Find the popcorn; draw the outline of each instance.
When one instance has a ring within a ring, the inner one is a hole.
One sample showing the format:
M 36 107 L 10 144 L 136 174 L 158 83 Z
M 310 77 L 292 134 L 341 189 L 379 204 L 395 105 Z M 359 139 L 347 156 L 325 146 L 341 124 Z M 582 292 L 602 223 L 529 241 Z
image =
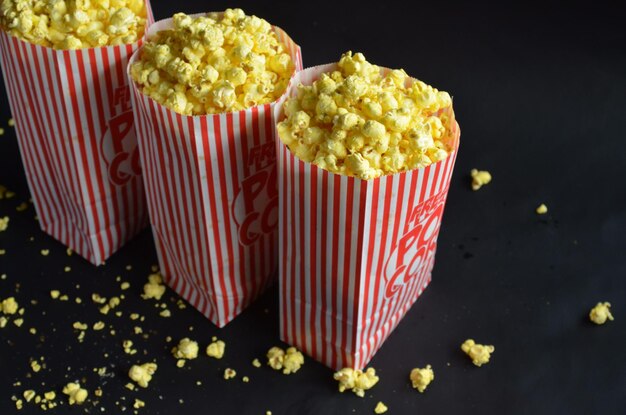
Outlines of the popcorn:
M 275 370 L 282 370 L 283 374 L 287 375 L 298 371 L 304 363 L 304 355 L 294 347 L 287 348 L 286 351 L 279 347 L 273 347 L 267 352 L 268 365 Z
M 334 173 L 352 176 L 365 180 L 426 166 L 446 158 L 451 150 L 447 116 L 440 114 L 440 110 L 451 106 L 451 97 L 445 92 L 439 91 L 417 80 L 411 80 L 403 70 L 394 70 L 384 75 L 379 67 L 368 62 L 361 53 L 348 52 L 343 54 L 335 71 L 323 75 L 310 86 L 299 85 L 297 95 L 287 100 L 284 105 L 286 118 L 277 127 L 279 137 L 298 158 Z
M 364 372 L 360 370 L 356 370 L 351 368 L 343 368 L 334 374 L 333 378 L 339 382 L 339 391 L 343 392 L 346 390 L 352 390 L 358 397 L 364 397 L 365 391 L 371 389 L 379 381 L 379 377 L 377 376 L 374 368 L 369 368 Z
M 495 347 L 491 345 L 486 345 L 476 344 L 473 339 L 468 339 L 461 345 L 461 349 L 470 357 L 475 365 L 479 367 L 489 362 L 491 353 L 495 352 Z
M 472 169 L 470 173 L 472 178 L 472 189 L 475 191 L 480 189 L 484 185 L 489 184 L 492 179 L 490 172 L 486 171 L 480 171 L 476 169 Z
M 294 71 L 295 67 L 284 45 L 280 43 L 270 24 L 255 16 L 248 16 L 240 9 L 227 9 L 223 14 L 211 13 L 193 18 L 181 12 L 173 15 L 173 29 L 160 31 L 145 44 L 140 59 L 131 67 L 131 75 L 144 94 L 178 113 L 186 115 L 201 115 L 237 111 L 253 106 L 273 102 L 283 94 Z
M 388 408 L 383 402 L 379 401 L 376 406 L 374 410 L 375 413 L 378 414 L 382 414 L 387 412 L 388 410 Z
M 3 217 L 0 217 L 0 232 L 6 231 L 7 227 L 8 229 L 8 225 L 10 218 L 7 216 Z
M 546 205 L 542 203 L 542 204 L 537 207 L 536 209 L 536 213 L 542 215 L 547 213 L 548 211 L 548 209 Z
M 0 312 L 1 312 L 8 315 L 12 315 L 16 313 L 17 313 L 19 306 L 14 297 L 9 297 L 1 302 L 0 305 Z
M 236 376 L 236 372 L 235 370 L 230 368 L 226 368 L 224 372 L 223 377 L 226 381 L 227 380 L 234 378 Z
M 188 338 L 183 338 L 176 347 L 172 348 L 172 353 L 176 359 L 186 359 L 191 360 L 197 358 L 199 349 L 198 343 Z
M 145 2 L 136 0 L 93 1 L 65 0 L 41 0 L 35 1 L 13 0 L 3 0 L 0 7 L 0 26 L 7 32 L 28 42 L 57 49 L 75 49 L 127 44 L 134 43 L 144 35 L 147 12 Z
M 607 320 L 607 319 L 613 322 L 614 318 L 610 311 L 611 304 L 607 302 L 602 303 L 600 301 L 596 306 L 592 308 L 589 314 L 590 320 L 596 324 L 600 325 L 604 324 Z
M 148 278 L 149 282 L 144 285 L 144 292 L 142 295 L 142 299 L 152 299 L 160 300 L 166 289 L 165 285 L 162 284 L 162 278 L 160 273 L 154 273 L 150 274 Z
M 434 379 L 434 373 L 430 365 L 428 365 L 424 368 L 414 368 L 410 373 L 410 379 L 412 383 L 412 387 L 423 393 L 427 387 Z
M 157 368 L 157 363 L 146 363 L 141 365 L 133 365 L 128 372 L 128 377 L 142 387 L 147 389 L 148 383 L 152 380 L 152 375 L 156 372 Z
M 206 350 L 206 354 L 210 357 L 213 357 L 217 359 L 221 359 L 223 357 L 225 350 L 225 344 L 226 343 L 221 340 L 214 339 L 212 343 L 210 343 Z
M 79 405 L 85 402 L 88 395 L 88 391 L 80 387 L 80 383 L 69 383 L 63 388 L 62 392 L 69 397 L 69 404 L 72 405 L 76 404 Z

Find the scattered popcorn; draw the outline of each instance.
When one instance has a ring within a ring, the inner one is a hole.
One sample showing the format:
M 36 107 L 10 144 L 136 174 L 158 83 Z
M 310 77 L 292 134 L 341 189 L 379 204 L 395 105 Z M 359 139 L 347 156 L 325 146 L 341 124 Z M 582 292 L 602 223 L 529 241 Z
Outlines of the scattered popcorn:
M 225 380 L 228 380 L 234 378 L 236 375 L 236 371 L 230 368 L 226 368 L 228 369 L 225 369 L 224 374 L 223 376 Z
M 273 347 L 267 352 L 268 365 L 275 370 L 282 370 L 284 374 L 289 374 L 297 372 L 304 363 L 304 358 L 301 352 L 300 352 L 294 347 L 289 347 L 286 351 L 279 347 Z
M 607 320 L 607 319 L 613 322 L 614 318 L 610 311 L 611 304 L 608 302 L 603 303 L 599 302 L 596 306 L 592 308 L 589 314 L 590 320 L 596 324 L 600 325 L 604 324 Z
M 23 401 L 20 399 L 19 399 L 15 402 L 16 408 L 16 409 L 21 410 L 23 407 Z
M 0 9 L 0 26 L 7 32 L 28 42 L 58 49 L 75 49 L 127 44 L 133 43 L 143 36 L 146 24 L 146 9 L 144 1 L 134 0 L 94 1 L 70 1 L 48 0 L 40 1 L 4 0 Z M 9 125 L 14 125 L 11 118 Z
M 105 328 L 105 323 L 101 321 L 97 321 L 99 322 L 94 323 L 93 328 L 93 330 L 99 331 Z
M 18 310 L 19 306 L 14 297 L 10 297 L 1 301 L 0 306 L 0 312 L 5 313 L 3 314 L 11 315 L 15 314 Z
M 364 397 L 365 391 L 373 387 L 379 381 L 379 377 L 377 376 L 374 368 L 369 368 L 364 372 L 360 370 L 356 370 L 351 368 L 344 368 L 332 375 L 339 383 L 339 391 L 343 392 L 346 390 L 352 390 L 358 397 Z
M 36 328 L 30 328 L 29 331 L 30 334 L 35 335 L 37 332 Z
M 35 397 L 36 393 L 34 390 L 27 390 L 23 392 L 23 396 L 27 403 L 28 402 L 29 402 Z
M 60 295 L 60 291 L 58 290 L 51 290 L 50 293 L 50 297 L 53 299 L 58 299 Z
M 54 391 L 50 391 L 45 393 L 44 392 L 44 397 L 47 401 L 51 401 L 55 399 L 56 399 L 56 394 Z
M 0 255 L 4 255 L 6 254 L 6 250 L 4 249 L 0 249 Z
M 40 252 L 42 256 L 48 256 L 50 251 L 47 249 L 42 249 Z
M 414 368 L 410 373 L 410 378 L 413 388 L 418 390 L 419 392 L 423 393 L 427 387 L 434 379 L 434 373 L 430 364 L 424 368 Z
M 8 225 L 10 218 L 7 216 L 0 218 L 0 232 L 6 231 L 7 227 L 8 229 Z
M 486 345 L 476 344 L 473 339 L 468 339 L 461 345 L 461 349 L 470 357 L 475 365 L 479 367 L 489 362 L 491 353 L 495 352 L 495 347 L 491 345 Z
M 36 360 L 32 360 L 30 364 L 32 370 L 36 373 L 40 371 L 41 370 L 41 366 Z
M 260 360 L 256 358 L 252 361 L 252 365 L 257 368 L 260 368 L 262 365 L 260 361 L 258 361 Z
M 84 323 L 78 322 L 74 322 L 73 324 L 73 328 L 79 330 L 86 330 L 88 329 L 88 325 Z
M 479 190 L 482 186 L 490 183 L 492 179 L 491 174 L 487 171 L 480 171 L 476 169 L 472 169 L 470 173 L 472 180 L 472 189 L 475 191 Z
M 4 135 L 5 131 L 4 128 L 0 128 L 0 136 Z
M 146 363 L 141 365 L 133 365 L 129 371 L 128 376 L 129 374 L 130 379 L 137 383 L 140 387 L 147 388 L 148 384 L 151 380 L 153 375 L 156 371 L 158 367 L 156 363 Z
M 256 105 L 273 102 L 284 93 L 295 68 L 290 56 L 268 22 L 255 16 L 248 16 L 240 9 L 228 9 L 222 13 L 210 13 L 195 18 L 182 13 L 174 14 L 172 29 L 159 32 L 145 44 L 141 58 L 131 67 L 131 76 L 140 86 L 144 94 L 178 113 L 189 115 L 198 115 L 236 111 Z
M 130 283 L 126 282 L 122 282 L 120 286 L 121 290 L 126 290 L 130 288 Z
M 411 79 L 403 70 L 392 70 L 385 74 L 379 67 L 368 62 L 361 53 L 346 52 L 342 56 L 335 71 L 323 74 L 310 86 L 298 86 L 298 95 L 287 100 L 284 106 L 286 118 L 277 125 L 278 136 L 296 157 L 333 173 L 347 175 L 367 180 L 381 176 L 424 167 L 447 158 L 451 148 L 451 131 L 448 127 L 449 117 L 439 111 L 452 105 L 452 100 L 447 92 L 440 91 L 418 80 Z
M 130 340 L 124 340 L 122 344 L 123 346 L 124 352 L 127 354 L 133 355 L 137 353 L 137 350 L 132 348 L 133 344 L 134 343 Z
M 142 295 L 142 299 L 152 299 L 160 300 L 162 296 L 165 292 L 166 288 L 162 283 L 162 276 L 158 273 L 150 274 L 148 278 L 149 282 L 144 285 L 144 292 Z
M 249 382 L 249 378 L 248 376 L 244 376 L 243 375 L 242 380 L 244 383 L 248 383 Z
M 72 405 L 76 404 L 79 405 L 85 402 L 87 398 L 88 394 L 87 390 L 81 388 L 79 383 L 68 383 L 62 390 L 63 394 L 68 395 L 69 399 L 69 404 Z
M 542 203 L 542 204 L 537 207 L 536 209 L 536 213 L 542 215 L 542 214 L 546 214 L 548 211 L 548 209 L 546 205 Z
M 180 368 L 184 367 L 185 364 L 185 360 L 183 359 L 179 359 L 178 361 L 177 359 L 176 365 L 179 369 Z
M 176 347 L 172 348 L 172 353 L 175 358 L 182 359 L 189 359 L 189 360 L 197 358 L 199 349 L 198 343 L 188 338 L 183 338 Z
M 5 328 L 9 320 L 5 317 L 0 317 L 0 328 Z
M 24 211 L 28 208 L 28 204 L 26 202 L 22 202 L 21 204 L 16 207 L 16 211 L 20 212 Z
M 225 350 L 225 344 L 226 343 L 221 340 L 214 340 L 213 342 L 209 344 L 206 350 L 206 354 L 210 357 L 217 358 L 215 359 L 220 359 L 223 357 Z
M 94 392 L 94 395 L 98 397 L 101 397 L 103 394 L 103 392 L 101 388 L 97 388 Z
M 18 318 L 13 321 L 14 325 L 18 327 L 21 327 L 23 323 L 23 319 L 22 318 Z
M 15 126 L 15 122 L 14 118 L 10 117 L 7 123 L 9 127 L 13 127 Z M 0 19 L 1 21 L 1 17 Z
M 379 401 L 376 406 L 374 410 L 375 413 L 378 414 L 382 414 L 387 412 L 388 410 L 388 408 L 383 402 Z
M 158 314 L 162 317 L 167 318 L 171 317 L 171 313 L 170 310 L 166 309 L 164 309 Z
M 137 399 L 135 399 L 133 406 L 133 408 L 138 409 L 145 407 L 145 402 L 141 400 Z

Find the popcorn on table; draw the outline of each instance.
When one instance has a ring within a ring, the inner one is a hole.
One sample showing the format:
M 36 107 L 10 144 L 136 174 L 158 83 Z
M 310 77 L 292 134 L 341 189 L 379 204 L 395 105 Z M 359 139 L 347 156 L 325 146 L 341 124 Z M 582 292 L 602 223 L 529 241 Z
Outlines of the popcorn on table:
M 490 183 L 492 179 L 490 172 L 486 171 L 476 170 L 478 169 L 472 169 L 470 173 L 472 180 L 472 189 L 475 191 L 479 190 L 482 186 Z
M 417 389 L 419 392 L 423 393 L 427 387 L 434 379 L 434 373 L 430 364 L 424 368 L 414 368 L 410 373 L 410 378 L 413 388 Z
M 162 284 L 163 282 L 160 273 L 153 273 L 148 276 L 148 282 L 144 285 L 142 297 L 144 299 L 153 299 L 160 300 L 166 290 L 166 286 Z
M 379 401 L 376 406 L 374 410 L 375 413 L 378 414 L 383 414 L 387 412 L 388 411 L 388 407 L 381 401 Z
M 489 362 L 491 354 L 495 351 L 495 347 L 492 345 L 483 345 L 475 343 L 473 339 L 468 339 L 461 345 L 461 349 L 472 359 L 473 364 L 479 367 Z
M 451 96 L 446 92 L 439 91 L 421 81 L 410 78 L 403 70 L 393 70 L 384 75 L 379 67 L 368 62 L 362 53 L 345 52 L 342 56 L 335 71 L 324 74 L 310 86 L 299 85 L 297 96 L 287 99 L 284 108 L 286 119 L 278 124 L 278 136 L 298 158 L 334 173 L 352 176 L 366 180 L 389 174 L 420 168 L 445 159 L 452 149 L 449 145 L 449 118 L 439 110 L 452 106 Z
M 542 203 L 542 204 L 537 207 L 536 209 L 536 213 L 542 215 L 542 214 L 546 214 L 548 211 L 548 209 L 546 205 Z
M 134 43 L 143 36 L 146 24 L 146 5 L 144 0 L 107 0 L 101 1 L 79 0 L 38 0 L 34 1 L 18 0 L 2 0 L 0 7 L 0 26 L 5 31 L 28 42 L 57 49 L 76 49 L 128 44 Z
M 360 370 L 356 370 L 351 368 L 344 368 L 333 374 L 333 378 L 339 382 L 338 388 L 340 392 L 344 392 L 346 390 L 352 390 L 358 397 L 364 397 L 365 391 L 370 389 L 378 383 L 379 377 L 377 376 L 374 368 L 369 368 L 364 372 Z
M 296 373 L 304 363 L 304 355 L 294 347 L 290 347 L 285 350 L 279 347 L 273 347 L 267 352 L 268 365 L 275 370 L 282 370 L 283 374 L 287 374 Z
M 62 392 L 69 397 L 69 404 L 72 405 L 76 404 L 79 405 L 85 402 L 87 398 L 88 394 L 87 390 L 80 387 L 80 383 L 69 383 L 63 388 Z
M 197 342 L 189 339 L 190 338 L 183 338 L 176 347 L 175 346 L 172 350 L 173 355 L 178 359 L 188 359 L 186 360 L 196 359 L 198 355 L 199 347 Z
M 206 354 L 210 357 L 217 358 L 215 359 L 220 359 L 223 357 L 225 350 L 225 342 L 221 340 L 214 339 L 213 342 L 208 345 L 206 350 Z
M 151 380 L 158 367 L 156 363 L 146 363 L 141 365 L 133 365 L 129 371 L 128 374 L 129 377 L 140 386 L 147 389 L 148 384 Z
M 610 310 L 611 304 L 608 302 L 599 302 L 596 306 L 592 308 L 589 314 L 590 320 L 596 324 L 600 325 L 604 324 L 608 320 L 613 321 L 614 318 Z
M 294 63 L 268 22 L 255 16 L 248 16 L 240 9 L 228 9 L 222 13 L 210 13 L 202 16 L 192 17 L 180 12 L 173 16 L 173 28 L 159 32 L 145 44 L 140 59 L 131 67 L 131 75 L 144 94 L 176 112 L 185 115 L 199 115 L 237 111 L 253 106 L 273 102 L 283 94 L 295 69 Z

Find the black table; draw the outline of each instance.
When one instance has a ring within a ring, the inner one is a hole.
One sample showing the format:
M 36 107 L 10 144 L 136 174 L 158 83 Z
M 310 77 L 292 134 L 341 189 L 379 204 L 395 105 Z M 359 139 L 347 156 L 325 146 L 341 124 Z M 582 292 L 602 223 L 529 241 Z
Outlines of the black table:
M 148 229 L 97 269 L 75 255 L 68 257 L 63 246 L 38 230 L 33 207 L 18 213 L 15 208 L 29 197 L 13 129 L 5 126 L 10 114 L 6 98 L 1 100 L 0 123 L 7 133 L 0 137 L 0 183 L 17 193 L 13 199 L 0 200 L 0 217 L 11 216 L 8 231 L 0 233 L 0 276 L 0 299 L 14 295 L 26 309 L 20 329 L 12 323 L 0 331 L 0 415 L 17 413 L 12 396 L 22 397 L 23 390 L 56 391 L 59 406 L 50 413 L 131 413 L 135 397 L 147 402 L 141 414 L 265 414 L 370 414 L 379 400 L 389 405 L 389 413 L 458 414 L 576 414 L 623 413 L 626 403 L 626 184 L 626 36 L 619 11 L 602 8 L 515 8 L 428 2 L 419 13 L 388 1 L 373 7 L 337 3 L 261 3 L 249 1 L 237 5 L 282 27 L 302 46 L 305 66 L 335 61 L 346 50 L 362 51 L 371 62 L 405 69 L 410 74 L 454 95 L 455 108 L 462 131 L 461 147 L 447 202 L 432 283 L 370 363 L 382 378 L 363 400 L 350 393 L 339 394 L 331 370 L 309 359 L 297 374 L 286 376 L 250 362 L 278 344 L 278 290 L 274 287 L 226 328 L 219 330 L 190 307 L 180 311 L 176 305 L 178 297 L 169 289 L 164 298 L 173 314 L 169 320 L 159 316 L 153 302 L 139 297 L 156 256 Z M 218 362 L 203 355 L 179 370 L 169 351 L 175 342 L 186 335 L 200 342 L 201 353 L 214 335 L 227 343 L 226 356 Z M 125 388 L 130 364 L 156 359 L 159 367 L 147 390 L 131 391 Z M 497 346 L 490 364 L 476 369 L 459 348 L 467 337 Z M 189 2 L 175 6 L 153 1 L 156 18 L 165 18 L 179 9 L 188 12 L 225 9 L 232 2 Z M 432 364 L 436 379 L 423 395 L 412 389 L 408 380 L 410 368 Z M 67 382 L 79 379 L 91 395 L 85 406 L 69 408 L 60 390 Z M 90 299 L 93 292 L 107 297 L 124 294 L 121 317 L 101 315 Z M 588 310 L 599 301 L 611 301 L 616 319 L 601 328 L 588 322 Z M 476 167 L 493 172 L 493 182 L 476 193 L 469 188 L 469 169 Z M 89 330 L 81 344 L 71 324 L 76 321 L 92 324 L 101 320 L 108 325 L 104 331 Z M 44 357 L 45 368 L 33 374 L 28 361 Z M 237 370 L 238 378 L 226 382 L 221 375 L 227 366 Z M 50 299 L 50 289 L 69 295 L 67 303 Z M 125 354 L 121 343 L 133 339 L 136 356 Z M 40 409 L 28 403 L 19 414 L 41 413 Z M 534 210 L 541 203 L 548 204 L 548 215 L 538 216 Z M 140 313 L 146 320 L 129 320 L 130 313 Z M 93 395 L 98 385 L 104 390 L 102 399 Z M 119 289 L 122 281 L 131 283 L 127 291 Z M 93 371 L 106 366 L 106 377 Z M 134 325 L 142 328 L 143 335 L 134 334 Z

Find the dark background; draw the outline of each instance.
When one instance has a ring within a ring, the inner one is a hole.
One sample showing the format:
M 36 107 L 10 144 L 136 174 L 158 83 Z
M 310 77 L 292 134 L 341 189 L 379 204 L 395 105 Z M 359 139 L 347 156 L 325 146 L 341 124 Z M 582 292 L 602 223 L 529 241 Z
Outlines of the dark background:
M 0 299 L 13 295 L 26 309 L 24 326 L 0 328 L 0 415 L 16 413 L 11 397 L 29 389 L 59 391 L 66 382 L 81 378 L 90 392 L 90 402 L 77 409 L 63 404 L 51 413 L 130 413 L 135 396 L 147 402 L 142 414 L 280 414 L 370 414 L 379 399 L 389 405 L 389 414 L 618 414 L 626 408 L 626 161 L 626 38 L 623 12 L 594 3 L 583 7 L 519 7 L 422 1 L 415 12 L 397 2 L 381 1 L 375 6 L 334 2 L 183 2 L 152 2 L 157 19 L 177 11 L 198 12 L 238 6 L 284 28 L 302 47 L 305 67 L 335 61 L 345 50 L 362 51 L 372 63 L 405 69 L 409 74 L 451 93 L 462 132 L 461 146 L 447 204 L 432 283 L 371 362 L 381 377 L 380 383 L 361 400 L 350 393 L 338 394 L 332 371 L 309 359 L 299 373 L 287 377 L 264 366 L 258 370 L 249 363 L 279 341 L 276 286 L 225 329 L 219 330 L 192 309 L 177 310 L 172 290 L 164 298 L 173 314 L 171 319 L 160 318 L 153 302 L 140 299 L 141 288 L 156 258 L 149 230 L 144 232 L 98 269 L 76 256 L 67 257 L 63 246 L 38 230 L 33 207 L 18 213 L 14 208 L 29 197 L 13 129 L 5 126 L 10 113 L 6 99 L 1 98 L 0 122 L 7 132 L 0 139 L 0 182 L 16 192 L 17 198 L 0 201 L 0 216 L 10 215 L 9 230 L 0 234 L 0 248 L 8 252 L 0 258 L 0 274 L 8 274 L 0 283 Z M 202 352 L 214 334 L 227 341 L 226 355 L 220 362 L 202 356 L 178 370 L 165 337 L 197 339 Z M 130 365 L 155 359 L 160 366 L 148 389 L 132 392 L 124 388 Z M 101 315 L 89 298 L 94 291 L 108 297 L 120 294 L 118 275 L 132 284 L 119 308 L 125 316 Z M 490 364 L 476 369 L 458 347 L 468 337 L 497 347 Z M 411 388 L 408 379 L 410 368 L 432 364 L 436 379 L 423 395 Z M 616 320 L 601 327 L 588 323 L 587 312 L 597 301 L 611 301 Z M 103 319 L 116 333 L 88 331 L 82 344 L 71 326 L 77 320 L 90 324 Z M 475 167 L 493 172 L 493 182 L 476 193 L 469 189 L 469 170 Z M 30 358 L 45 357 L 46 368 L 28 378 Z M 139 353 L 134 356 L 123 354 L 121 341 L 132 338 Z M 49 290 L 58 289 L 70 296 L 70 302 L 52 302 Z M 220 377 L 225 367 L 236 368 L 239 378 L 226 382 Z M 145 322 L 133 322 L 127 317 L 132 311 L 146 316 Z M 104 365 L 112 375 L 101 378 L 92 369 Z M 543 201 L 550 211 L 542 217 L 533 211 Z M 134 325 L 141 326 L 149 339 L 131 334 Z M 41 413 L 30 403 L 20 413 Z M 92 393 L 100 385 L 105 397 L 97 400 Z M 46 258 L 39 253 L 44 247 L 52 252 Z M 241 375 L 249 375 L 250 383 L 241 383 Z

